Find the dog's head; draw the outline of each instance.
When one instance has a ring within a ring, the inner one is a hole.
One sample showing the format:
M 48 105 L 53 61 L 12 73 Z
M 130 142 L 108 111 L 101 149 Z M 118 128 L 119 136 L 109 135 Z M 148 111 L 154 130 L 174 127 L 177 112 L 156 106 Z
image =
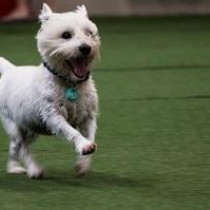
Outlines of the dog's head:
M 59 13 L 54 13 L 47 4 L 43 3 L 43 8 L 39 17 L 41 23 L 41 27 L 37 35 L 38 49 L 44 61 L 48 63 L 51 67 L 57 71 L 62 71 L 63 74 L 71 78 L 71 80 L 76 81 L 82 80 L 84 78 L 88 75 L 92 64 L 99 55 L 100 40 L 97 27 L 88 17 L 87 11 L 84 5 L 77 8 L 77 10 L 73 12 Z

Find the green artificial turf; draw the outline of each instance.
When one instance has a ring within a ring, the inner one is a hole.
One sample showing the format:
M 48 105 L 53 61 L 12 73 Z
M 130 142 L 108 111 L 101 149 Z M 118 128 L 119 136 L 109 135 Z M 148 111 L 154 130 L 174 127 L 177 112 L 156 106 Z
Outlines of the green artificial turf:
M 78 210 L 82 209 L 91 210 L 203 210 L 210 209 L 210 87 L 210 17 L 190 17 L 174 18 L 125 18 L 95 19 L 101 32 L 102 46 L 101 63 L 96 66 L 94 75 L 100 98 L 100 113 L 97 140 L 99 147 L 95 155 L 92 170 L 85 178 L 75 178 L 72 168 L 74 163 L 74 148 L 66 142 L 53 137 L 40 136 L 38 141 L 31 147 L 35 156 L 46 169 L 45 179 L 38 181 L 30 180 L 24 175 L 17 176 L 5 174 L 8 149 L 8 143 L 6 135 L 1 128 L 0 133 L 0 210 L 43 210 L 47 209 L 56 210 L 65 209 Z M 34 23 L 28 24 L 0 24 L 0 56 L 5 56 L 16 64 L 38 64 L 40 59 L 36 49 L 34 37 L 39 25 Z

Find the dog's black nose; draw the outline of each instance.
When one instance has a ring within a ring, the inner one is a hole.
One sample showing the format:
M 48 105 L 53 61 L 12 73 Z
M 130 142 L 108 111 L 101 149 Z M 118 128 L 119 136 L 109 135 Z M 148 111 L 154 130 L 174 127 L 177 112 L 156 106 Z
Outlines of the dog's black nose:
M 83 55 L 88 56 L 89 55 L 91 51 L 91 47 L 90 46 L 86 44 L 82 44 L 79 48 L 80 51 Z

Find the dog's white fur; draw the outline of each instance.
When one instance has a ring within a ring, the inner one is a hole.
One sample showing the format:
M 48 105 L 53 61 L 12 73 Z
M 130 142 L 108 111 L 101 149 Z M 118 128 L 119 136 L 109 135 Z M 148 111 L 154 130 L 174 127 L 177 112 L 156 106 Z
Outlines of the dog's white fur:
M 53 12 L 47 4 L 44 4 L 40 15 L 41 27 L 37 35 L 38 50 L 43 60 L 53 69 L 59 74 L 65 75 L 68 80 L 77 85 L 79 97 L 76 101 L 70 101 L 65 98 L 64 91 L 65 88 L 71 87 L 71 84 L 54 75 L 42 64 L 39 66 L 16 66 L 12 64 L 4 58 L 0 58 L 0 71 L 2 75 L 0 81 L 0 112 L 4 128 L 10 138 L 10 149 L 8 165 L 7 169 L 9 173 L 20 173 L 27 172 L 28 176 L 32 178 L 38 178 L 42 175 L 43 171 L 39 165 L 34 160 L 28 149 L 28 145 L 38 135 L 43 133 L 54 134 L 65 137 L 69 142 L 73 142 L 76 148 L 77 156 L 76 169 L 79 174 L 85 173 L 89 168 L 91 160 L 91 155 L 82 155 L 88 153 L 92 153 L 96 147 L 95 141 L 96 125 L 96 120 L 98 108 L 98 98 L 94 83 L 91 76 L 87 81 L 79 83 L 82 78 L 76 76 L 65 63 L 65 59 L 71 59 L 81 55 L 79 48 L 84 43 L 91 47 L 91 52 L 88 58 L 87 68 L 91 68 L 91 65 L 98 55 L 100 42 L 96 25 L 89 20 L 85 6 L 78 7 L 77 11 L 58 14 Z M 70 32 L 72 36 L 70 39 L 63 39 L 60 35 L 66 31 Z M 25 167 L 21 166 L 22 161 Z

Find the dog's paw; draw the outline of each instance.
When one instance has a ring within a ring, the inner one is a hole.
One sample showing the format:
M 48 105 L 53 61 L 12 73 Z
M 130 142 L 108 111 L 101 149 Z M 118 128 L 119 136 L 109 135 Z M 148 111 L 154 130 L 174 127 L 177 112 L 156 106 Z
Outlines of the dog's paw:
M 88 155 L 94 152 L 97 148 L 97 144 L 92 142 L 93 143 L 89 143 L 91 144 L 85 146 L 82 151 L 82 155 Z
M 36 166 L 32 165 L 34 166 L 30 166 L 28 170 L 27 169 L 27 174 L 29 178 L 34 179 L 41 179 L 43 176 L 43 171 L 40 167 Z
M 97 144 L 91 141 L 89 141 L 83 137 L 80 136 L 77 140 L 76 143 L 76 150 L 79 155 L 87 155 L 93 153 L 97 148 Z
M 26 173 L 26 169 L 23 167 L 19 166 L 15 166 L 7 169 L 7 173 L 14 174 L 21 174 Z
M 83 155 L 87 155 L 91 154 L 96 150 L 97 146 L 97 144 L 93 142 L 87 142 L 89 143 L 85 145 L 82 149 L 81 154 Z
M 75 168 L 76 176 L 80 177 L 86 174 L 90 169 L 91 161 L 91 157 L 93 156 L 78 156 L 75 166 Z

